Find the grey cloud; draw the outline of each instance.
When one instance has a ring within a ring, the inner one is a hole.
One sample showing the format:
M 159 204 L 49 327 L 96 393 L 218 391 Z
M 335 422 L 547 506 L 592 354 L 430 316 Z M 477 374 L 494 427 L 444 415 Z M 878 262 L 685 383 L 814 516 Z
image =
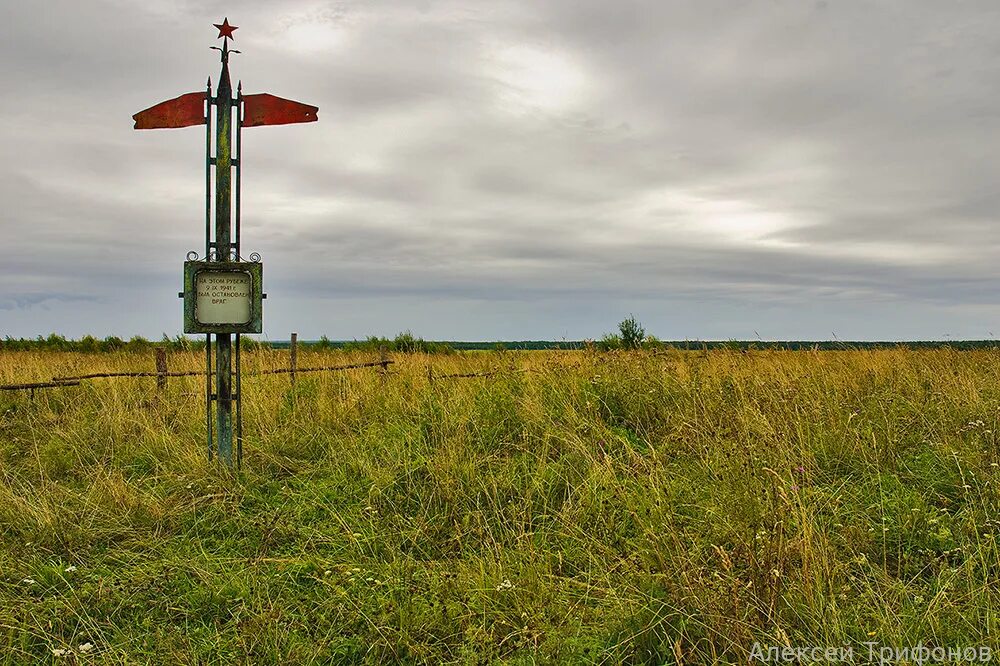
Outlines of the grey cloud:
M 268 92 L 320 105 L 318 125 L 248 130 L 245 136 L 244 247 L 263 253 L 269 297 L 265 326 L 274 338 L 306 322 L 320 334 L 349 338 L 404 329 L 439 338 L 595 336 L 632 310 L 662 337 L 739 337 L 764 328 L 773 337 L 851 337 L 983 337 L 1000 312 L 995 275 L 999 168 L 993 152 L 1000 119 L 995 82 L 1000 74 L 1000 12 L 994 3 L 742 1 L 668 2 L 245 2 L 229 20 L 239 26 L 233 70 L 248 92 Z M 199 129 L 133 133 L 130 114 L 217 77 L 212 24 L 227 10 L 222 3 L 60 3 L 7 6 L 0 42 L 0 77 L 17 93 L 0 99 L 0 139 L 13 157 L 0 166 L 0 223 L 8 240 L 0 249 L 6 333 L 81 332 L 158 335 L 181 328 L 176 296 L 181 258 L 203 244 L 203 135 Z M 288 39 L 319 39 L 312 50 L 292 49 Z M 31 306 L 32 299 L 47 299 L 45 317 Z M 330 302 L 360 309 L 348 317 Z M 149 305 L 142 317 L 130 311 L 137 302 Z
M 40 307 L 50 309 L 64 303 L 89 303 L 98 302 L 99 298 L 70 293 L 43 293 L 41 294 L 14 294 L 4 297 L 0 302 L 0 310 L 29 310 Z

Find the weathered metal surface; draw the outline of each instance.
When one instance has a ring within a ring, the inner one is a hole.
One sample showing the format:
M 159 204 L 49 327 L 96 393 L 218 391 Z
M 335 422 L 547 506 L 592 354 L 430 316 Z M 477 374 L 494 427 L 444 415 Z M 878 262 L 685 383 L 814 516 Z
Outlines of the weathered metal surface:
M 211 173 L 213 162 L 211 151 L 212 125 L 210 112 L 212 98 L 211 79 L 210 76 L 207 80 L 206 90 L 209 103 L 209 112 L 206 117 L 206 150 L 205 157 L 206 163 L 205 186 L 205 256 L 208 257 L 211 250 L 211 231 L 212 227 L 211 214 Z M 206 425 L 206 443 L 209 462 L 214 459 L 213 419 L 212 346 L 211 341 L 212 337 L 209 332 L 205 337 L 205 350 L 206 362 L 205 385 Z M 187 319 L 187 308 L 185 308 L 185 322 Z
M 211 114 L 207 112 L 206 117 L 205 172 L 205 256 L 207 257 L 211 249 L 211 172 L 212 166 L 211 145 L 212 129 Z M 209 112 L 211 108 L 212 93 L 211 84 L 211 78 L 209 77 L 207 81 L 206 90 L 206 99 L 210 100 Z
M 184 261 L 184 333 L 195 333 L 231 334 L 236 333 L 262 333 L 262 264 L 258 262 L 234 261 L 225 262 L 211 261 Z M 198 275 L 203 272 L 244 273 L 250 277 L 250 320 L 244 323 L 205 323 L 197 318 L 197 295 Z
M 216 334 L 216 412 L 217 450 L 219 458 L 229 467 L 233 467 L 233 428 L 231 379 L 232 375 L 231 334 Z
M 217 261 L 222 264 L 229 263 L 231 224 L 231 147 L 233 99 L 228 64 L 228 40 L 225 38 L 221 56 L 222 67 L 215 100 L 216 113 L 216 194 L 215 247 Z M 233 467 L 233 437 L 231 379 L 232 368 L 231 347 L 231 330 L 216 331 L 216 406 L 217 448 L 220 459 L 228 466 Z
M 135 122 L 134 129 L 182 128 L 206 123 L 207 118 L 205 108 L 206 92 L 192 92 L 160 103 L 137 113 L 132 116 Z
M 95 373 L 75 376 L 59 377 L 52 378 L 52 382 L 60 383 L 101 378 L 134 378 L 157 377 L 163 376 L 168 377 L 185 377 L 206 375 L 205 371 L 190 371 L 168 372 L 162 374 L 158 371 L 156 372 L 129 372 Z
M 231 190 L 231 144 L 233 99 L 228 64 L 229 50 L 224 47 L 222 51 L 222 68 L 214 102 L 216 107 L 215 204 L 215 249 L 219 261 L 228 261 L 230 249 L 232 195 Z
M 21 390 L 31 390 L 45 388 L 53 388 L 67 386 L 75 386 L 79 385 L 80 381 L 70 381 L 54 380 L 51 382 L 45 382 L 5 385 L 0 385 L 0 390 L 10 391 Z
M 308 367 L 295 369 L 296 373 L 320 372 L 345 370 L 375 367 L 381 367 L 384 371 L 387 366 L 396 363 L 392 360 L 386 359 L 380 361 L 334 366 Z M 286 374 L 292 372 L 292 368 L 275 368 L 273 369 L 261 370 L 251 374 L 250 376 L 276 374 Z
M 242 155 L 241 132 L 243 126 L 275 125 L 316 121 L 319 108 L 267 94 L 243 96 L 240 86 L 233 100 L 228 63 L 230 54 L 240 52 L 229 48 L 228 43 L 237 27 L 229 24 L 227 17 L 222 24 L 215 24 L 224 47 L 211 47 L 220 51 L 222 64 L 220 80 L 214 97 L 210 78 L 204 92 L 184 94 L 133 115 L 136 129 L 183 127 L 200 124 L 206 124 L 205 189 L 205 262 L 190 256 L 185 266 L 184 317 L 184 333 L 206 333 L 206 426 L 209 458 L 214 454 L 212 407 L 214 401 L 218 440 L 218 454 L 227 465 L 233 465 L 233 442 L 232 401 L 237 400 L 236 436 L 237 464 L 242 455 L 242 438 L 240 380 L 240 338 L 236 338 L 236 394 L 232 392 L 232 334 L 262 332 L 261 301 L 267 296 L 262 293 L 262 270 L 258 255 L 251 254 L 249 263 L 241 260 L 240 198 Z M 207 323 L 197 321 L 197 271 L 214 269 L 250 270 L 253 294 L 250 321 L 243 323 Z M 216 168 L 214 241 L 212 237 L 212 194 L 211 169 Z M 216 144 L 213 158 L 211 107 L 216 106 Z M 233 168 L 235 166 L 235 244 L 232 237 Z M 216 334 L 215 357 L 215 391 L 212 384 L 212 334 Z M 236 156 L 232 154 L 233 107 L 236 106 Z
M 55 377 L 49 382 L 43 382 L 54 386 L 75 385 L 80 381 L 101 378 L 144 378 L 161 376 L 159 372 L 117 372 L 115 373 L 96 373 L 67 377 Z M 378 361 L 346 365 L 297 368 L 296 373 L 334 371 L 384 366 L 395 364 L 393 360 L 386 359 Z M 249 377 L 274 374 L 285 374 L 291 372 L 290 368 L 274 368 L 247 373 Z M 176 372 L 166 372 L 165 377 L 186 377 L 207 375 L 205 371 L 180 371 Z M 18 388 L 31 388 L 31 384 L 23 385 L 19 384 L 11 386 Z M 210 376 L 215 374 L 211 371 Z
M 212 355 L 211 334 L 206 334 L 206 342 L 205 346 L 206 358 L 206 380 L 205 384 L 206 392 L 205 396 L 206 402 L 206 431 L 208 455 L 210 462 L 214 456 L 213 433 L 213 412 L 212 407 L 213 403 L 212 384 Z
M 241 182 L 242 160 L 242 143 L 241 141 L 242 129 L 241 111 L 243 98 L 242 93 L 242 84 L 240 81 L 237 87 L 236 110 L 236 151 L 237 159 L 235 167 L 235 191 L 234 195 L 235 201 L 235 252 L 238 259 L 241 255 Z
M 238 470 L 242 468 L 243 446 L 242 411 L 241 362 L 241 334 L 235 334 L 236 394 L 236 428 L 235 432 L 236 450 L 236 466 Z
M 267 93 L 243 95 L 243 127 L 249 127 L 314 122 L 318 120 L 318 107 L 282 98 Z

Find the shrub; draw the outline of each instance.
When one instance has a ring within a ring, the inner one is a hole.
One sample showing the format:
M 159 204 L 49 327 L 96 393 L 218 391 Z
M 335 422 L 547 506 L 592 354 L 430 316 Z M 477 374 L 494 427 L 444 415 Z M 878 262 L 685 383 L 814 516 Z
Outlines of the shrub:
M 610 333 L 603 336 L 600 340 L 596 342 L 596 347 L 602 351 L 609 351 L 623 348 L 622 347 L 622 341 L 620 336 Z
M 606 334 L 596 343 L 596 347 L 602 351 L 609 351 L 619 349 L 640 349 L 646 340 L 645 330 L 631 314 L 629 317 L 618 324 L 619 334 L 610 333 Z M 656 338 L 650 337 L 650 341 L 657 345 L 661 344 Z
M 637 349 L 641 347 L 645 337 L 645 330 L 631 314 L 628 318 L 619 323 L 620 338 L 622 347 L 628 349 Z

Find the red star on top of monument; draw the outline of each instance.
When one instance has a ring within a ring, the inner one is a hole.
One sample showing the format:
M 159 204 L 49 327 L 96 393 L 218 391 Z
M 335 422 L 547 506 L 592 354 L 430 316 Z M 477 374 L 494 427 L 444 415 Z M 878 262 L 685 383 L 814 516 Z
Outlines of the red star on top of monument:
M 225 18 L 223 24 L 213 24 L 219 31 L 218 38 L 226 37 L 235 39 L 232 32 L 239 28 L 236 26 L 231 26 L 228 22 L 228 18 Z

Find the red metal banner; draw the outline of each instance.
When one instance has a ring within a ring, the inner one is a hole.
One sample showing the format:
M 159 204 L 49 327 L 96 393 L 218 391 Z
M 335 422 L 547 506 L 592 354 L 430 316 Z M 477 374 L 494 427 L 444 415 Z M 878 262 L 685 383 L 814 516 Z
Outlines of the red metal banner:
M 243 95 L 244 107 L 243 127 L 247 127 L 312 122 L 318 121 L 318 107 L 305 104 L 264 93 L 262 94 Z
M 206 92 L 196 92 L 185 94 L 173 99 L 160 103 L 133 115 L 135 129 L 180 128 L 206 123 L 205 107 Z

